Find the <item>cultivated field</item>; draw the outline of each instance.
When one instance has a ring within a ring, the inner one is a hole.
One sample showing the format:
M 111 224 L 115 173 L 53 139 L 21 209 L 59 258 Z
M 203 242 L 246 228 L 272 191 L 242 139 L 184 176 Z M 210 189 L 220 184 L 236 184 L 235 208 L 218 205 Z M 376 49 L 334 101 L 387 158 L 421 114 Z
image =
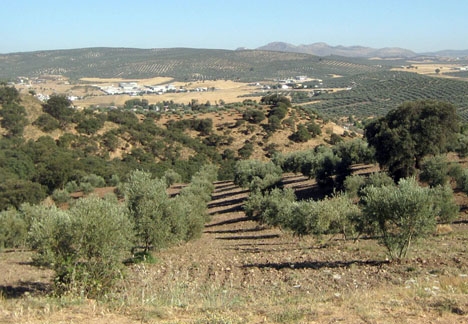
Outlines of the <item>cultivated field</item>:
M 201 239 L 156 253 L 156 264 L 138 264 L 129 268 L 129 274 L 119 291 L 106 302 L 66 298 L 52 299 L 45 296 L 51 285 L 51 271 L 32 267 L 30 263 L 31 254 L 27 251 L 5 251 L 0 254 L 0 287 L 3 292 L 0 304 L 0 323 L 257 323 L 465 323 L 468 319 L 468 263 L 465 257 L 468 235 L 467 217 L 463 211 L 459 220 L 450 226 L 441 227 L 439 233 L 416 245 L 409 259 L 399 262 L 386 261 L 385 250 L 369 238 L 345 241 L 342 237 L 295 237 L 288 233 L 261 225 L 246 218 L 241 206 L 249 193 L 228 182 L 218 182 L 210 206 L 211 221 L 206 226 Z M 287 175 L 284 181 L 299 194 L 314 190 L 314 183 L 301 176 Z M 463 204 L 465 198 L 461 195 L 457 197 Z M 176 192 L 179 186 L 171 188 Z

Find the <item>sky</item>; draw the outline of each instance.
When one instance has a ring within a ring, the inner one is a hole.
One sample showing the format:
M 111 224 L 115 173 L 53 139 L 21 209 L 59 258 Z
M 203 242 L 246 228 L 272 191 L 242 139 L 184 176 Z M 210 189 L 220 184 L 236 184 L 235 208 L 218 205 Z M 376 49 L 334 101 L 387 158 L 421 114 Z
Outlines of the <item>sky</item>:
M 220 49 L 235 49 L 241 47 L 252 49 L 277 41 L 296 45 L 323 42 L 333 46 L 341 45 L 346 46 L 358 45 L 376 48 L 391 47 L 400 47 L 420 53 L 447 49 L 468 50 L 468 0 L 462 0 L 308 0 L 226 0 L 222 1 L 206 0 L 11 0 L 0 0 L 0 53 L 4 54 L 17 52 L 94 47 L 161 48 L 182 47 Z

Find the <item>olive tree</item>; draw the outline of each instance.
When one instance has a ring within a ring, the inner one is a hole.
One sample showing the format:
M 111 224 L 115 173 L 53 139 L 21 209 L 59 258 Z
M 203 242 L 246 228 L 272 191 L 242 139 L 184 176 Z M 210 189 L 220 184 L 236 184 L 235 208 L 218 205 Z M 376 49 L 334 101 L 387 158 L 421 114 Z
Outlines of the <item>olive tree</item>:
M 58 294 L 69 293 L 80 295 L 95 297 L 106 293 L 113 288 L 117 280 L 122 277 L 123 261 L 129 255 L 133 233 L 131 223 L 125 206 L 114 200 L 106 199 L 100 199 L 96 195 L 78 200 L 67 212 L 54 207 L 36 206 L 27 210 L 33 220 L 30 231 L 30 240 L 32 248 L 37 251 L 36 260 L 43 264 L 48 265 L 55 271 L 55 287 Z
M 273 187 L 281 181 L 282 175 L 282 171 L 280 167 L 271 162 L 263 162 L 256 160 L 241 160 L 236 163 L 235 170 L 234 183 L 238 186 L 252 190 L 258 189 L 263 190 Z
M 166 184 L 165 180 L 152 178 L 151 174 L 147 172 L 136 170 L 130 174 L 128 182 L 123 185 L 123 190 L 132 220 L 133 220 L 136 237 L 136 246 L 143 248 L 144 252 L 148 252 L 151 249 L 161 247 L 169 241 L 170 229 L 170 224 L 165 218 L 165 212 L 169 199 L 166 189 Z
M 390 185 L 386 185 L 379 187 L 373 186 L 369 186 L 363 189 L 362 203 L 363 205 L 363 216 L 368 225 L 368 228 L 376 229 L 382 243 L 387 249 L 388 253 L 391 258 L 402 258 L 406 256 L 413 241 L 426 236 L 434 231 L 438 213 L 438 209 L 433 200 L 430 188 L 420 187 L 414 178 L 400 179 L 397 187 Z

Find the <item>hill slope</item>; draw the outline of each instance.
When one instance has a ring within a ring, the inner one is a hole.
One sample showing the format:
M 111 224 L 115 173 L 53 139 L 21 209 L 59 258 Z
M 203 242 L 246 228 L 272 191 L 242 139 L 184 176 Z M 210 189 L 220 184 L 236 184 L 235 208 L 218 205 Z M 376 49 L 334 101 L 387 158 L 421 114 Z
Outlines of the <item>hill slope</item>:
M 144 78 L 161 76 L 174 78 L 179 81 L 211 79 L 224 79 L 248 81 L 255 81 L 267 79 L 293 77 L 297 75 L 306 75 L 322 78 L 328 74 L 342 74 L 341 63 L 349 65 L 348 73 L 361 73 L 375 71 L 381 69 L 372 62 L 365 60 L 352 60 L 343 58 L 325 59 L 307 54 L 251 50 L 230 51 L 226 50 L 196 49 L 182 48 L 160 49 L 101 48 L 88 48 L 84 49 L 46 51 L 0 55 L 0 79 L 14 78 L 18 76 L 37 77 L 48 74 L 57 75 L 62 75 L 76 79 L 84 77 L 117 78 Z

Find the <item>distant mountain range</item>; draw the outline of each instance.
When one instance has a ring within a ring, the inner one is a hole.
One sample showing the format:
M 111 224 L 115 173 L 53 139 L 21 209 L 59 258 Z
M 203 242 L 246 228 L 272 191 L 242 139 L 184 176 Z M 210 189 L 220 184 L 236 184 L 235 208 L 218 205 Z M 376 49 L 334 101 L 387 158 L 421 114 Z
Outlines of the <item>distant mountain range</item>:
M 410 50 L 396 47 L 378 49 L 361 46 L 332 46 L 322 42 L 315 43 L 307 45 L 295 45 L 283 42 L 273 42 L 256 49 L 261 50 L 287 52 L 311 54 L 318 56 L 328 56 L 333 55 L 347 57 L 351 57 L 370 58 L 374 57 L 383 58 L 411 58 L 421 56 L 448 57 L 452 58 L 461 57 L 468 57 L 468 50 L 445 50 L 436 52 L 420 53 L 416 53 Z

